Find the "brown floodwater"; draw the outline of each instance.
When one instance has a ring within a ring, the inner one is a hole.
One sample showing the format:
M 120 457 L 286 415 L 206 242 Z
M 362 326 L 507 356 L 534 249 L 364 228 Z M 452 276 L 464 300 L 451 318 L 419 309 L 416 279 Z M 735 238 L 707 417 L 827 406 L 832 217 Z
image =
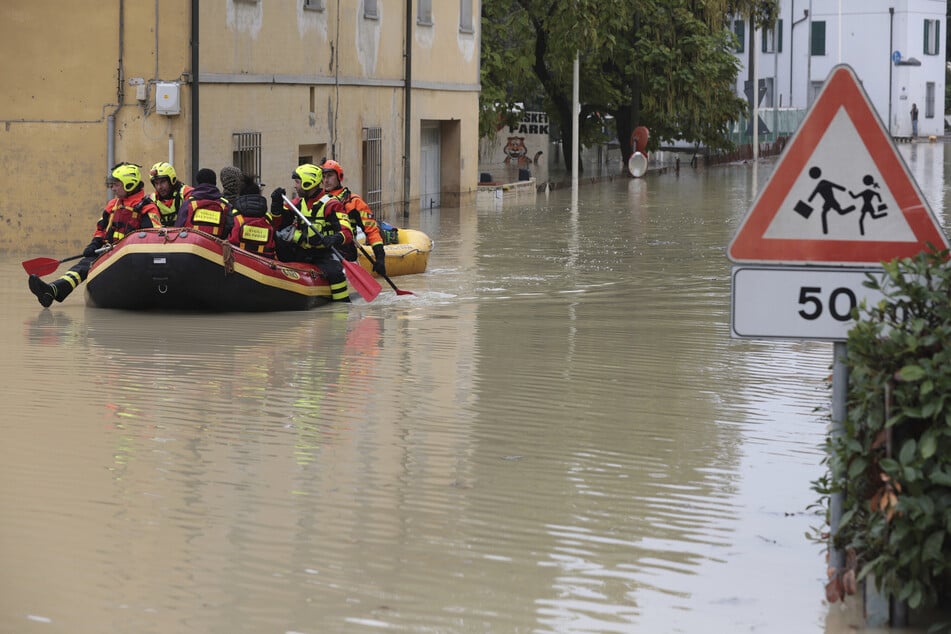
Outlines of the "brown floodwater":
M 810 483 L 821 476 L 832 346 L 825 342 L 730 339 L 730 265 L 724 251 L 753 197 L 754 166 L 743 164 L 587 184 L 573 209 L 569 191 L 557 189 L 532 201 L 488 201 L 412 214 L 407 224 L 425 230 L 437 242 L 426 274 L 394 279 L 416 295 L 397 297 L 386 285 L 378 300 L 299 313 L 245 314 L 148 314 L 85 308 L 81 292 L 44 311 L 29 293 L 20 260 L 41 256 L 66 257 L 68 247 L 48 253 L 0 252 L 0 371 L 4 378 L 0 460 L 0 632 L 275 633 L 375 632 L 783 632 L 839 634 L 863 630 L 853 597 L 845 607 L 824 602 L 825 549 L 805 536 L 823 524 Z M 944 145 L 905 146 L 902 151 L 943 222 Z M 754 172 L 760 187 L 775 164 L 764 160 Z

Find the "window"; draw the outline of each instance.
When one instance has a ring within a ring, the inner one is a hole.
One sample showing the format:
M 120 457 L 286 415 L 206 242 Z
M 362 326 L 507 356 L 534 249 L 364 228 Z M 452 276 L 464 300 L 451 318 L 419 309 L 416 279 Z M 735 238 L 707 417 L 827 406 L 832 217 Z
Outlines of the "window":
M 924 44 L 923 53 L 926 55 L 938 55 L 940 47 L 940 21 L 926 19 L 924 22 Z
M 375 215 L 379 213 L 382 202 L 382 128 L 378 127 L 363 128 L 363 198 Z
M 232 134 L 233 144 L 233 159 L 232 164 L 240 169 L 245 174 L 253 176 L 257 182 L 260 182 L 261 170 L 261 132 L 238 132 Z
M 745 49 L 745 24 L 743 20 L 735 20 L 733 26 L 733 31 L 738 41 L 738 44 L 735 50 L 736 53 L 744 53 Z
M 431 0 L 418 0 L 417 13 L 417 24 L 429 26 L 433 25 L 432 16 L 432 4 Z
M 473 33 L 472 0 L 460 0 L 460 18 L 459 27 L 461 32 L 468 33 Z
M 812 22 L 811 39 L 811 56 L 824 56 L 826 53 L 826 21 L 816 21 Z
M 761 51 L 764 53 L 777 53 L 782 52 L 782 42 L 783 44 L 782 31 L 783 21 L 779 19 L 773 29 L 764 30 L 763 34 Z
M 303 0 L 303 8 L 306 10 L 319 11 L 321 12 L 325 10 L 325 0 Z
M 377 0 L 364 0 L 364 18 L 369 19 L 378 19 L 379 17 Z
M 935 118 L 935 106 L 936 86 L 935 82 L 927 82 L 926 85 L 925 108 L 925 118 Z

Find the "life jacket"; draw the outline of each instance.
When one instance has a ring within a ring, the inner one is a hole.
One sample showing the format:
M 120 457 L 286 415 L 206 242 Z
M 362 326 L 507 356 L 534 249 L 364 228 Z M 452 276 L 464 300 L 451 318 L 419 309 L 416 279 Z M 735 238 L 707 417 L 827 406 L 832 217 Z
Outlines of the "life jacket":
M 155 204 L 161 215 L 162 225 L 166 227 L 174 226 L 181 205 L 184 198 L 186 198 L 193 188 L 180 183 L 175 189 L 171 198 L 163 200 L 156 197 Z
M 270 212 L 262 217 L 246 216 L 238 212 L 234 217 L 235 223 L 228 241 L 247 251 L 260 254 L 270 258 L 275 256 L 275 233 Z
M 148 197 L 143 195 L 142 199 L 131 205 L 125 203 L 129 198 L 123 199 L 115 198 L 108 203 L 103 220 L 107 221 L 102 233 L 105 240 L 113 245 L 130 233 L 144 227 L 152 227 L 151 218 L 143 222 L 143 217 L 148 215 L 147 205 L 152 205 L 153 201 Z
M 312 246 L 306 237 L 316 232 L 326 236 L 333 235 L 338 232 L 344 234 L 345 242 L 352 241 L 352 229 L 346 211 L 340 203 L 338 213 L 330 212 L 336 219 L 336 227 L 326 209 L 327 203 L 336 200 L 339 204 L 339 199 L 326 192 L 315 200 L 300 199 L 293 202 L 313 226 L 312 230 L 301 222 L 300 230 L 305 238 L 300 241 L 300 246 L 306 249 L 326 249 L 321 245 Z
M 225 229 L 227 217 L 230 212 L 229 206 L 221 200 L 207 199 L 187 199 L 187 206 L 188 219 L 183 226 L 199 229 L 220 238 L 226 238 Z
M 385 243 L 377 222 L 374 217 L 370 208 L 361 197 L 353 195 L 349 188 L 344 187 L 332 194 L 344 204 L 351 225 L 354 230 L 358 228 L 362 230 L 366 238 L 366 243 L 370 246 Z

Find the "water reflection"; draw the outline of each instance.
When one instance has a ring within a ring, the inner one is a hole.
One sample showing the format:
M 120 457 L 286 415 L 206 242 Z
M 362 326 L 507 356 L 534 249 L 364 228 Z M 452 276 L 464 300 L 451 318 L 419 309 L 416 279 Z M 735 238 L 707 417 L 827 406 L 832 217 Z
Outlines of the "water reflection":
M 41 311 L 25 287 L 18 256 L 0 256 L 0 340 L 8 352 L 0 362 L 7 380 L 0 482 L 0 555 L 9 573 L 0 579 L 0 631 L 22 631 L 30 619 L 63 631 L 209 632 L 518 631 L 547 632 L 852 631 L 853 620 L 825 623 L 823 550 L 802 535 L 821 521 L 805 509 L 815 500 L 808 483 L 822 473 L 824 382 L 832 357 L 829 343 L 730 340 L 728 241 L 770 168 L 768 161 L 756 174 L 745 164 L 587 186 L 574 207 L 567 191 L 555 190 L 531 203 L 424 211 L 409 220 L 437 241 L 427 274 L 399 279 L 412 299 L 385 292 L 373 303 L 267 315 L 161 315 L 87 309 L 75 300 Z M 920 178 L 925 196 L 943 195 L 943 146 L 919 146 L 905 159 Z

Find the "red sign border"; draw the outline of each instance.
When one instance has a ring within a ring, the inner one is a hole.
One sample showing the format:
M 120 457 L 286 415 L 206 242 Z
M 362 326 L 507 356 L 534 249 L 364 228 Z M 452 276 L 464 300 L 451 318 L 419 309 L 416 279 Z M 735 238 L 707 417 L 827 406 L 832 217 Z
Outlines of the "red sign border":
M 926 201 L 897 151 L 851 67 L 839 64 L 832 71 L 811 109 L 788 145 L 768 182 L 756 199 L 728 248 L 728 257 L 735 263 L 811 263 L 851 265 L 875 263 L 916 255 L 927 248 L 928 242 L 939 248 L 948 248 L 948 243 Z M 916 238 L 916 242 L 857 240 L 824 240 L 768 238 L 764 235 L 792 188 L 811 160 L 815 149 L 826 133 L 833 119 L 844 108 Z

